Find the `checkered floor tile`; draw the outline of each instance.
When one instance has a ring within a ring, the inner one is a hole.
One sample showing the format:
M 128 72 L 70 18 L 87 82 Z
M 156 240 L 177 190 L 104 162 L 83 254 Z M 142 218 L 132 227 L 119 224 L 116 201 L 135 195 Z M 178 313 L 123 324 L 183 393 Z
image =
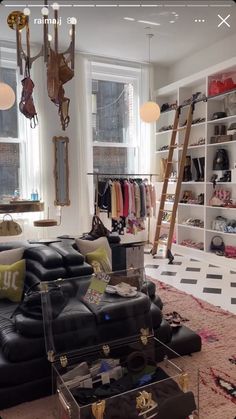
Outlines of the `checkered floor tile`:
M 145 266 L 146 274 L 153 278 L 174 286 L 175 287 L 213 304 L 236 314 L 236 272 L 224 267 L 216 266 L 209 263 L 178 255 L 175 255 L 174 261 L 172 265 L 169 265 L 167 259 L 157 258 L 151 255 L 149 250 L 145 250 Z

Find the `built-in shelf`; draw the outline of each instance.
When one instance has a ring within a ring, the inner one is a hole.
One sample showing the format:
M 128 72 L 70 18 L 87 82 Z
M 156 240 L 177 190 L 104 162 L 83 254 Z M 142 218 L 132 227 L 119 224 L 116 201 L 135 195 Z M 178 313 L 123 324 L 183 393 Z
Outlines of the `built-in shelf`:
M 156 135 L 159 135 L 167 133 L 172 133 L 173 131 L 173 129 L 170 130 L 163 131 L 159 131 L 154 134 Z M 204 122 L 202 122 L 194 124 L 191 125 L 191 128 L 193 128 L 197 126 L 201 126 L 206 124 L 205 120 Z M 176 130 L 179 131 L 184 131 L 186 129 L 186 125 L 182 126 L 181 126 Z
M 202 145 L 190 145 L 188 146 L 188 150 L 201 148 L 205 147 L 205 144 L 200 144 Z M 183 150 L 183 147 L 179 147 L 179 150 Z
M 216 125 L 224 124 L 229 128 L 232 123 L 236 123 L 236 113 L 217 119 L 211 119 L 215 112 L 226 111 L 224 99 L 229 95 L 236 92 L 236 85 L 235 88 L 217 95 L 209 96 L 205 102 L 201 101 L 194 111 L 193 120 L 206 117 L 205 121 L 191 125 L 191 130 L 187 153 L 193 157 L 205 157 L 205 176 L 204 181 L 196 182 L 196 172 L 193 166 L 193 179 L 189 182 L 182 182 L 179 200 L 182 201 L 183 191 L 189 190 L 205 192 L 204 206 L 197 203 L 183 202 L 178 203 L 178 209 L 176 219 L 176 242 L 173 246 L 174 251 L 180 254 L 194 256 L 199 259 L 204 258 L 216 264 L 216 260 L 220 260 L 228 267 L 235 267 L 236 261 L 223 257 L 219 257 L 210 251 L 210 243 L 213 235 L 222 234 L 225 241 L 231 243 L 236 246 L 236 233 L 228 233 L 211 230 L 211 225 L 209 221 L 218 215 L 223 215 L 230 219 L 236 218 L 236 208 L 228 207 L 219 207 L 210 205 L 211 190 L 214 191 L 211 179 L 211 171 L 216 148 L 227 148 L 231 165 L 229 170 L 233 170 L 236 160 L 236 140 L 229 141 L 230 135 L 225 142 L 219 137 L 219 143 L 210 143 Z M 180 104 L 197 91 L 207 94 L 206 88 L 212 80 L 221 79 L 226 73 L 231 73 L 234 82 L 236 74 L 236 57 L 228 61 L 187 78 L 183 79 L 157 90 L 156 95 L 158 103 L 172 103 L 176 100 Z M 173 130 L 169 129 L 173 122 L 174 113 L 156 123 L 156 149 L 168 146 Z M 183 151 L 184 136 L 186 132 L 186 125 L 176 129 L 176 136 L 173 160 L 180 161 Z M 231 195 L 236 203 L 236 181 L 232 174 L 232 182 L 220 182 L 221 174 L 215 184 L 217 189 L 226 189 L 231 191 Z M 190 246 L 185 246 L 181 244 L 183 240 L 189 238 L 195 242 L 202 241 L 204 245 L 204 251 Z M 200 227 L 181 223 L 189 217 L 202 219 L 204 226 Z M 158 151 L 154 155 L 159 165 L 161 158 L 168 157 L 169 149 Z M 185 123 L 189 106 L 185 106 L 180 115 L 179 125 Z M 168 192 L 176 194 L 176 182 L 170 182 Z M 166 203 L 165 209 L 173 210 L 173 203 Z M 158 199 L 161 193 L 163 180 L 158 185 Z M 175 169 L 178 177 L 180 168 L 178 163 Z M 157 131 L 165 126 L 167 131 Z M 200 139 L 206 143 L 198 143 Z M 191 202 L 197 202 L 197 198 Z M 164 134 L 161 138 L 157 136 Z
M 178 224 L 179 227 L 190 228 L 191 229 L 204 230 L 204 227 L 190 226 L 192 225 L 182 224 Z
M 204 205 L 196 204 L 184 203 L 180 203 L 177 205 L 181 206 L 192 207 L 197 207 L 204 208 Z
M 188 182 L 182 182 L 182 184 L 187 185 L 203 185 L 206 183 L 202 181 L 197 182 L 199 181 L 190 181 Z
M 176 111 L 176 109 L 168 109 L 160 113 L 160 116 L 163 115 L 170 113 L 172 113 Z
M 216 234 L 221 234 L 230 236 L 235 237 L 236 237 L 236 233 L 230 233 L 216 230 L 206 229 L 206 232 L 208 232 Z
M 207 123 L 210 124 L 219 124 L 217 123 L 222 122 L 226 121 L 226 122 L 236 118 L 236 115 L 233 115 L 229 116 L 217 119 L 212 120 L 208 120 Z
M 11 213 L 18 213 L 31 212 L 35 212 L 44 211 L 44 203 L 42 202 L 33 202 L 35 201 L 21 203 L 21 202 L 18 201 L 18 202 L 2 204 L 0 204 L 0 214 Z
M 206 208 L 212 209 L 227 210 L 236 210 L 236 208 L 227 207 L 217 206 L 206 206 Z
M 173 130 L 168 130 L 164 131 L 160 131 L 159 133 L 159 131 L 155 133 L 155 135 L 159 135 L 168 133 L 172 133 Z
M 228 142 L 223 142 L 217 143 L 207 144 L 207 147 L 218 146 L 218 147 L 221 146 L 229 144 L 236 144 L 236 141 L 226 141 Z
M 211 96 L 208 96 L 208 101 L 215 100 L 220 100 L 225 98 L 225 96 L 226 96 L 235 92 L 236 92 L 236 89 L 231 90 L 227 91 L 226 92 Z
M 199 249 L 191 246 L 183 245 L 185 244 L 180 244 L 180 245 L 189 249 L 192 249 L 197 252 L 201 253 L 205 250 L 203 249 Z
M 216 182 L 216 186 L 219 185 L 228 185 L 228 186 L 232 185 L 236 185 L 236 183 L 232 182 Z M 213 182 L 206 182 L 207 185 L 213 185 Z
M 167 150 L 158 150 L 154 153 L 158 154 L 167 153 L 169 152 L 169 149 L 165 149 Z

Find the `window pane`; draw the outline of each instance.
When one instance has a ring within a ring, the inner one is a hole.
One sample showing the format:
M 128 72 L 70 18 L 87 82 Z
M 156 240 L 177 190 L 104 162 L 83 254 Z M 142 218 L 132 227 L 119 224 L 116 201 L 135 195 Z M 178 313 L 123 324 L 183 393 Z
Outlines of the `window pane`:
M 93 127 L 93 141 L 127 143 L 133 140 L 134 132 L 133 96 L 133 85 L 130 83 L 124 83 L 92 79 L 92 105 L 93 121 L 92 120 Z
M 13 195 L 15 190 L 19 188 L 19 176 L 20 156 L 19 143 L 0 143 L 0 196 L 5 195 Z
M 18 107 L 17 100 L 16 101 L 14 105 L 11 109 L 3 111 L 0 110 L 0 137 L 3 137 L 18 138 L 18 130 L 17 109 L 17 105 Z M 0 69 L 1 75 L 1 81 L 2 81 L 10 85 L 13 89 L 16 95 L 16 70 L 7 68 L 2 68 Z
M 115 174 L 130 173 L 130 174 L 135 173 L 135 148 L 113 147 L 99 147 L 93 146 L 93 162 L 95 172 L 99 172 Z

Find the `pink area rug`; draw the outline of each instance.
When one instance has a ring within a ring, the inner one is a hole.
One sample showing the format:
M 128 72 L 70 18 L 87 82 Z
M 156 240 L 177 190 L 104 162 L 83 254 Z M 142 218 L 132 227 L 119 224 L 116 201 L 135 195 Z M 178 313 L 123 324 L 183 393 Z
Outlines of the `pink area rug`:
M 179 313 L 184 320 L 184 324 L 201 335 L 203 344 L 202 351 L 191 356 L 186 356 L 175 362 L 183 369 L 189 373 L 189 383 L 190 389 L 194 391 L 196 399 L 199 393 L 200 419 L 236 419 L 236 316 L 223 310 L 163 283 L 150 278 L 157 286 L 158 292 L 164 303 L 163 314 L 175 311 Z M 0 411 L 0 416 L 4 419 L 55 419 L 55 397 L 48 397 L 34 402 L 26 403 L 4 411 Z M 197 378 L 199 378 L 199 386 L 197 383 Z
M 190 388 L 194 391 L 196 399 L 199 393 L 199 411 L 201 419 L 236 419 L 236 316 L 232 314 L 184 292 L 166 284 L 150 278 L 157 285 L 158 293 L 164 303 L 163 311 L 163 315 L 175 311 L 184 319 L 183 324 L 198 333 L 202 339 L 202 351 L 183 358 L 177 362 L 185 371 L 189 373 L 189 382 Z M 197 375 L 199 379 L 199 387 L 197 384 Z

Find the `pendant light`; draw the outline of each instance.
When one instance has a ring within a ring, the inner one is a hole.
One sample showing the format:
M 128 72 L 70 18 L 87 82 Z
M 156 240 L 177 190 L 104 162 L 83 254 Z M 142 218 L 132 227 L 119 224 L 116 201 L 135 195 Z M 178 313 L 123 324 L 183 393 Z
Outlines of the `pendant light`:
M 9 109 L 14 105 L 15 101 L 15 93 L 11 86 L 7 84 L 2 81 L 0 81 L 0 110 L 7 110 Z M 0 68 L 1 66 L 1 53 L 0 55 Z M 1 46 L 0 48 L 0 54 L 1 52 Z
M 156 121 L 159 119 L 160 115 L 160 108 L 158 104 L 156 102 L 152 101 L 151 96 L 150 77 L 150 45 L 151 39 L 154 35 L 150 33 L 147 35 L 149 43 L 149 100 L 142 105 L 141 104 L 140 111 L 140 116 L 142 121 L 147 123 L 151 123 Z

